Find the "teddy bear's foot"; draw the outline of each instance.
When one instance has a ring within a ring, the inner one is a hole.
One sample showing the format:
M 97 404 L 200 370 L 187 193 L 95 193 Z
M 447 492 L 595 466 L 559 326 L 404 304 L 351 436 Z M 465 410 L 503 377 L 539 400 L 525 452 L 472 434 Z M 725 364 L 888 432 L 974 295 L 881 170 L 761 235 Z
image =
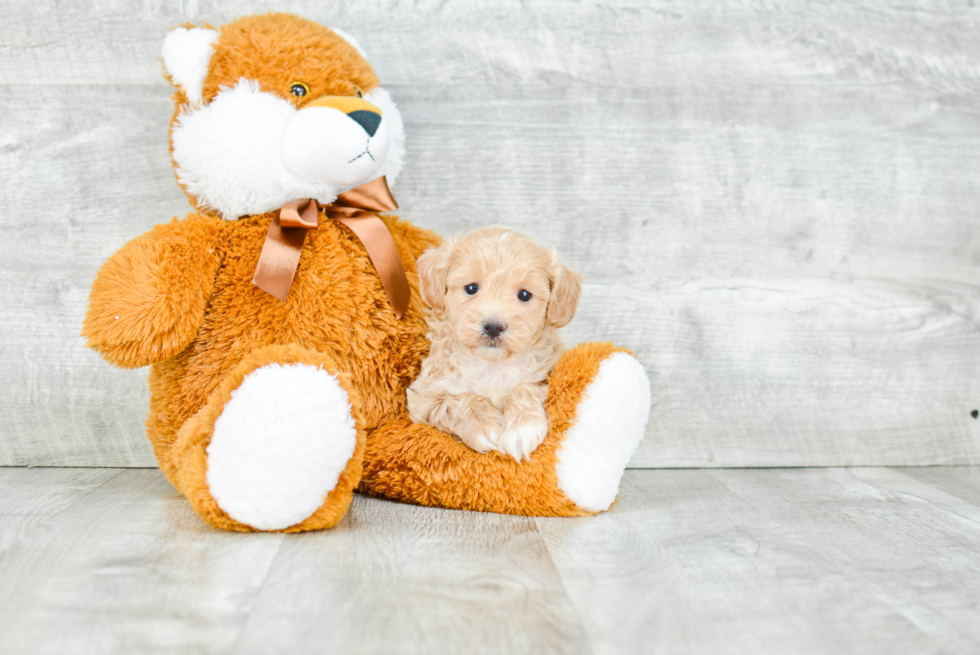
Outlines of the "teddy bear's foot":
M 193 443 L 184 451 L 187 464 L 181 472 L 183 491 L 207 521 L 218 528 L 299 531 L 333 526 L 344 515 L 360 473 L 363 436 L 358 427 L 348 388 L 331 366 L 316 361 L 324 356 L 294 347 L 295 353 L 277 346 L 245 360 L 192 421 L 187 433 Z M 203 481 L 195 470 L 194 459 L 206 461 Z
M 643 435 L 650 408 L 650 389 L 645 370 L 633 356 L 609 343 L 590 343 L 577 346 L 563 353 L 550 377 L 546 408 L 549 425 L 547 436 L 529 458 L 520 462 L 499 452 L 480 453 L 431 426 L 412 423 L 407 416 L 382 425 L 370 434 L 365 452 L 363 474 L 359 489 L 369 494 L 428 506 L 538 516 L 584 516 L 608 509 L 615 500 L 622 474 Z
M 232 395 L 215 424 L 212 438 L 208 447 L 208 486 L 218 505 L 235 520 L 261 530 L 278 530 L 300 523 L 315 512 L 334 488 L 342 471 L 354 453 L 357 441 L 357 431 L 346 392 L 334 376 L 314 366 L 303 364 L 270 364 L 250 373 Z
M 586 387 L 576 408 L 574 423 L 568 428 L 556 453 L 558 485 L 566 495 L 580 507 L 591 512 L 606 511 L 616 499 L 623 472 L 644 435 L 651 403 L 650 384 L 644 367 L 630 353 L 618 351 L 603 359 L 595 375 Z

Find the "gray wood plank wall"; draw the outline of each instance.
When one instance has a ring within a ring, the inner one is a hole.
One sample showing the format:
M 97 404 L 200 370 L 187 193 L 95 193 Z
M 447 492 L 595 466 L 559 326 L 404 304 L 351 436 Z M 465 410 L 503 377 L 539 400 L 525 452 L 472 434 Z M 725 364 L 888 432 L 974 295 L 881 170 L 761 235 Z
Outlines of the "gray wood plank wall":
M 980 464 L 980 423 L 969 415 L 980 403 L 980 233 L 980 9 L 967 2 L 806 3 L 802 2 L 454 2 L 200 2 L 4 0 L 0 19 L 0 465 L 154 465 L 142 433 L 147 401 L 144 371 L 115 371 L 83 348 L 78 333 L 90 284 L 99 264 L 129 239 L 188 209 L 169 168 L 165 133 L 172 105 L 156 59 L 166 30 L 184 21 L 220 23 L 268 8 L 292 11 L 355 34 L 402 108 L 408 132 L 408 167 L 394 189 L 407 218 L 446 234 L 491 223 L 508 223 L 553 246 L 587 281 L 580 314 L 567 330 L 568 341 L 610 338 L 634 350 L 652 374 L 654 406 L 646 440 L 632 463 L 638 467 Z

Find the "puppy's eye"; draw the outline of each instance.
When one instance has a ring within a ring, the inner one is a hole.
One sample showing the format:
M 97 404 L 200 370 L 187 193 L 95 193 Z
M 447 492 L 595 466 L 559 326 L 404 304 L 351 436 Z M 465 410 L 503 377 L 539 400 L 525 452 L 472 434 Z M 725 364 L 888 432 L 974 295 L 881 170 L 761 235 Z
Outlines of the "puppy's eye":
M 293 82 L 290 86 L 290 93 L 298 97 L 303 97 L 307 95 L 310 90 L 308 85 L 302 82 Z
M 531 293 L 526 290 L 522 289 L 517 294 L 520 301 L 527 302 L 533 297 Z
M 478 284 L 472 283 L 463 287 L 464 291 L 469 295 L 474 295 L 478 292 L 479 288 Z
M 359 98 L 363 98 L 363 92 L 361 88 L 357 85 L 352 85 L 353 92 L 353 96 L 354 95 Z

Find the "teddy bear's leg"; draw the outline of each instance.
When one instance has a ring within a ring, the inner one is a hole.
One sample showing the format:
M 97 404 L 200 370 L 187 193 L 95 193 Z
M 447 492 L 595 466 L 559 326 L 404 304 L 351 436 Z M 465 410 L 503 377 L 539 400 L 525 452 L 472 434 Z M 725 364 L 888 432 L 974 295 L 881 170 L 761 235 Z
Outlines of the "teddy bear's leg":
M 565 351 L 550 377 L 546 407 L 549 419 L 549 434 L 532 456 L 522 463 L 496 452 L 478 454 L 456 439 L 429 426 L 411 423 L 407 418 L 391 421 L 369 434 L 364 460 L 364 472 L 359 490 L 400 501 L 440 507 L 528 515 L 557 516 L 581 516 L 607 510 L 615 501 L 623 471 L 642 439 L 650 411 L 650 388 L 645 369 L 632 355 L 607 343 L 588 343 Z
M 565 352 L 550 380 L 548 410 L 551 427 L 564 433 L 556 453 L 555 467 L 560 488 L 577 506 L 590 512 L 606 511 L 615 502 L 623 473 L 643 437 L 649 417 L 651 402 L 650 384 L 645 368 L 631 354 L 608 343 L 587 343 Z
M 340 372 L 328 356 L 293 345 L 264 347 L 249 354 L 222 382 L 203 407 L 180 429 L 173 453 L 176 460 L 178 489 L 187 496 L 195 510 L 212 526 L 230 530 L 301 531 L 332 527 L 343 517 L 361 475 L 364 440 L 358 400 L 347 375 Z

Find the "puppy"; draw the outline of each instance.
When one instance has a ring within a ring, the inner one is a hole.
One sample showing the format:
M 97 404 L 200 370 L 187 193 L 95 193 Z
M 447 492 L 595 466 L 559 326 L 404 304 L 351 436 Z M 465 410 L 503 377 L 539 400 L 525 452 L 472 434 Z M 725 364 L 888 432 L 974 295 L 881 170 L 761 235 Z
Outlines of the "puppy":
M 437 248 L 428 250 L 416 261 L 422 299 L 432 308 L 427 316 L 432 350 L 422 364 L 420 377 L 406 390 L 411 420 L 429 425 L 456 436 L 479 453 L 495 449 L 519 461 L 530 456 L 547 435 L 548 421 L 544 405 L 547 392 L 547 377 L 564 346 L 557 330 L 573 318 L 581 292 L 581 277 L 564 266 L 553 252 L 540 246 L 527 236 L 495 225 L 448 240 Z

